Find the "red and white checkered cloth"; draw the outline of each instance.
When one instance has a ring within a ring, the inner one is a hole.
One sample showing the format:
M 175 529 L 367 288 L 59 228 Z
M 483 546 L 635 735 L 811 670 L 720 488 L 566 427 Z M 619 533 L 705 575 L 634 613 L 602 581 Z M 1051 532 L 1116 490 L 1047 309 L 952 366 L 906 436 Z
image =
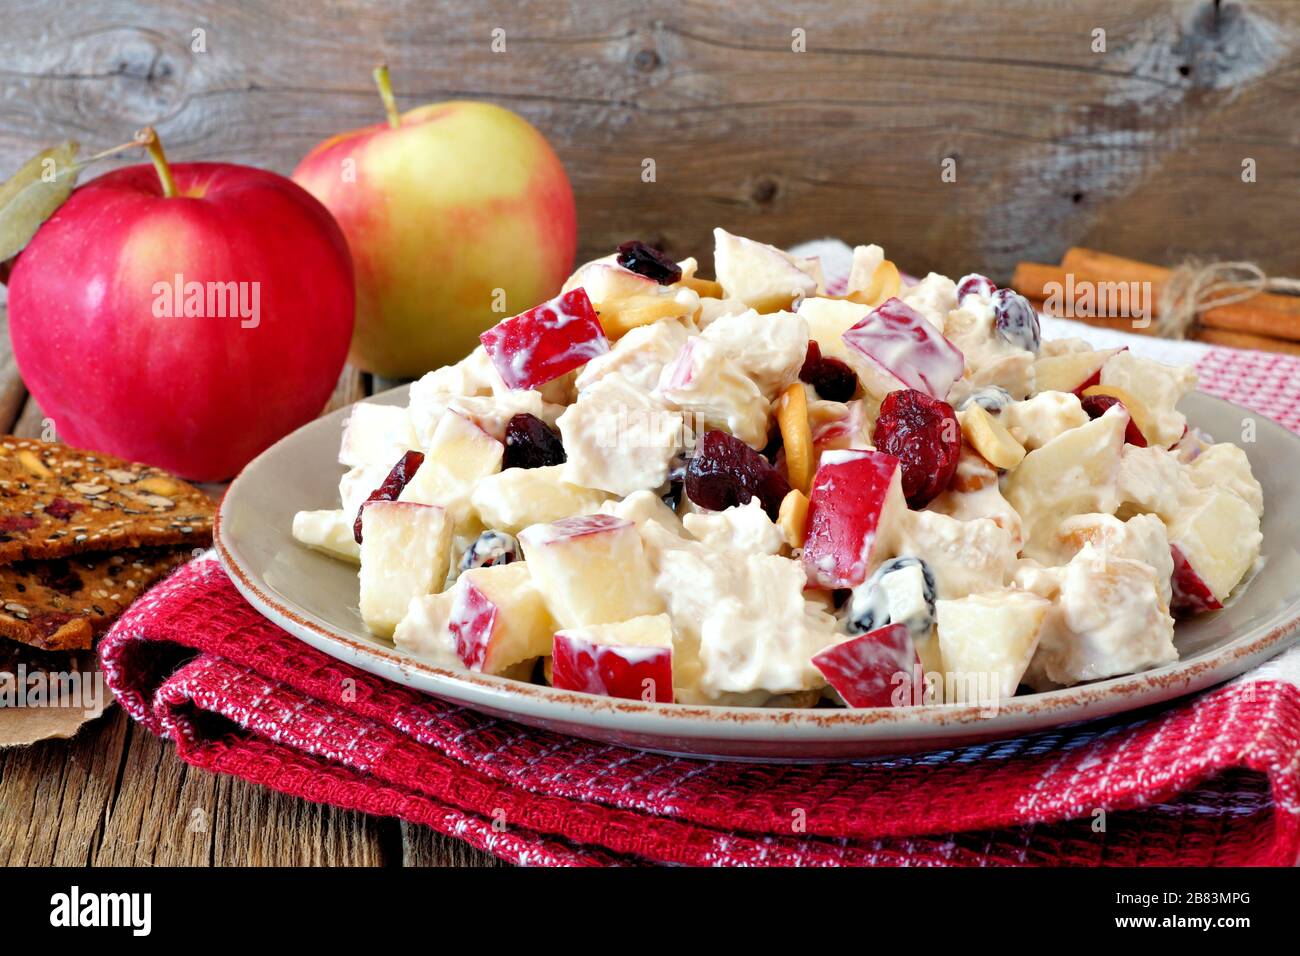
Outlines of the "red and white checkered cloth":
M 216 562 L 206 558 L 186 566 L 136 604 L 101 643 L 102 666 L 114 694 L 133 717 L 174 742 L 183 760 L 309 799 L 425 824 L 513 862 L 545 865 L 674 863 L 699 865 L 1294 864 L 1300 851 L 1300 647 L 1289 651 L 1240 679 L 1155 713 L 960 750 L 856 764 L 785 766 L 691 761 L 621 749 L 534 730 L 453 706 L 368 675 L 308 647 L 271 624 L 242 601 Z M 1203 388 L 1300 430 L 1300 361 L 1293 357 L 1160 342 L 1154 348 L 1193 349 Z M 1068 324 L 1047 323 L 1047 335 L 1069 333 Z M 1131 347 L 1151 353 L 1150 339 L 1135 339 Z

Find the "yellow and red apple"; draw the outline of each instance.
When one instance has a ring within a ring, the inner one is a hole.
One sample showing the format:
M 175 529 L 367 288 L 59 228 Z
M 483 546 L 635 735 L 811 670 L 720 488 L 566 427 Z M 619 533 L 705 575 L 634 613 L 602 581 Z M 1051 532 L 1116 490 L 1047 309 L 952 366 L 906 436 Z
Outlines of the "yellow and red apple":
M 64 442 L 160 466 L 197 481 L 227 479 L 275 440 L 320 414 L 343 367 L 354 318 L 353 276 L 346 241 L 326 209 L 291 180 L 268 171 L 222 163 L 168 164 L 154 139 L 154 163 L 115 170 L 77 189 L 40 229 L 14 262 L 9 281 L 10 336 L 22 378 Z
M 461 358 L 478 344 L 478 335 L 505 316 L 515 315 L 555 295 L 574 266 L 576 215 L 571 187 L 560 162 L 542 134 L 510 110 L 484 102 L 452 101 L 426 105 L 398 114 L 383 68 L 375 72 L 388 110 L 388 121 L 335 136 L 310 151 L 292 176 L 331 211 L 347 236 L 356 272 L 357 322 L 349 359 L 360 368 L 389 377 L 411 377 Z

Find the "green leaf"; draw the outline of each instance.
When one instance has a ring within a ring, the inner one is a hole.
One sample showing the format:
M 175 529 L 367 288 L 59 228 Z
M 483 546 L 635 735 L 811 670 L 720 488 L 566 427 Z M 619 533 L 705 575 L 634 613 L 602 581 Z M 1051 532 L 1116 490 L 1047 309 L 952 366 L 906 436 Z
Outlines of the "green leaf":
M 70 196 L 81 168 L 76 162 L 79 145 L 72 141 L 66 142 L 42 151 L 22 166 L 14 176 L 0 185 L 0 263 L 10 259 L 25 247 L 39 228 Z

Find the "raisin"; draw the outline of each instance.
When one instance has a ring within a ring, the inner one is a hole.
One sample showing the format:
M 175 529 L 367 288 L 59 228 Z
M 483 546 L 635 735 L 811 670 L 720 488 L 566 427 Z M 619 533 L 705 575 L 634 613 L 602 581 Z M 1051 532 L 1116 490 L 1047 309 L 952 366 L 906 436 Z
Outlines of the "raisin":
M 670 285 L 679 281 L 682 274 L 680 267 L 661 251 L 639 240 L 633 240 L 619 244 L 617 252 L 617 263 L 625 269 L 654 280 L 661 285 Z

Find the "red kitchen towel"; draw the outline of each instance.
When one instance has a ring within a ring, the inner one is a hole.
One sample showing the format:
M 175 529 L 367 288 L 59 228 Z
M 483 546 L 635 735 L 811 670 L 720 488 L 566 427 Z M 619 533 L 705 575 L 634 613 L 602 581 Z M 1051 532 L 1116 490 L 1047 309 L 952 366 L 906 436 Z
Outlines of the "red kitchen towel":
M 542 732 L 459 708 L 376 678 L 315 651 L 265 620 L 243 601 L 215 560 L 189 564 L 138 602 L 102 641 L 101 656 L 109 687 L 132 716 L 175 743 L 183 760 L 309 799 L 425 824 L 513 862 L 530 864 L 969 865 L 1010 864 L 1162 865 L 1294 865 L 1300 852 L 1300 647 L 1236 681 L 1155 713 L 957 750 L 857 764 L 785 766 L 695 761 L 637 752 Z M 1204 389 L 1250 405 L 1296 428 L 1300 360 L 1213 348 L 1198 363 Z

